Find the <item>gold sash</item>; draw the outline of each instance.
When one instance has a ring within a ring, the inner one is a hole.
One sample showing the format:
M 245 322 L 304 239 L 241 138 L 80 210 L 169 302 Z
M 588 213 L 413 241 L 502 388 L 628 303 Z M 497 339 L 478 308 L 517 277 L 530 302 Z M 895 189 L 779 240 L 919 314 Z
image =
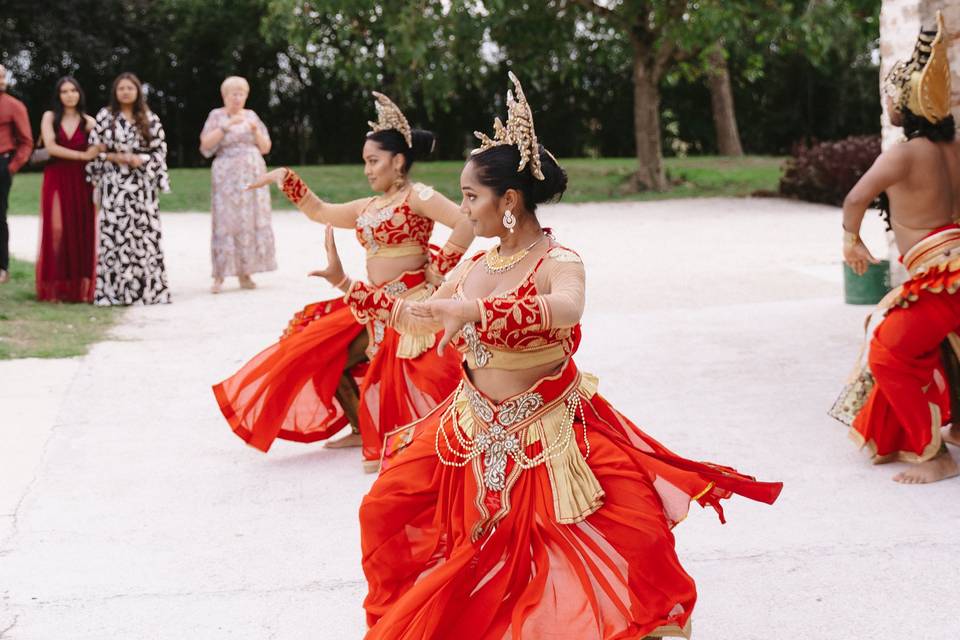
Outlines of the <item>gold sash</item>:
M 435 346 L 436 338 L 435 334 L 419 335 L 400 333 L 397 351 L 397 357 L 401 359 L 415 359 Z M 419 301 L 429 298 L 432 294 L 432 289 L 427 287 L 425 283 L 416 287 L 403 296 L 404 300 Z
M 428 255 L 426 250 L 420 243 L 404 243 L 404 244 L 380 246 L 367 250 L 366 254 L 368 259 L 373 258 L 392 258 L 409 256 Z
M 517 417 L 524 416 L 514 424 L 509 424 L 508 431 L 518 437 L 524 448 L 539 441 L 543 450 L 557 446 L 558 453 L 545 457 L 542 463 L 547 470 L 552 492 L 555 520 L 561 524 L 573 524 L 581 521 L 602 507 L 604 492 L 576 443 L 576 434 L 565 433 L 576 426 L 570 423 L 570 405 L 573 395 L 587 402 L 597 393 L 598 381 L 597 376 L 581 372 L 576 380 L 555 398 L 539 406 L 527 406 L 528 416 L 523 411 L 524 396 L 518 400 Z M 478 480 L 478 493 L 475 502 L 482 516 L 473 533 L 475 540 L 486 530 L 508 514 L 510 507 L 510 490 L 525 468 L 516 462 L 505 480 L 505 485 L 501 493 L 501 506 L 497 513 L 489 514 L 483 501 L 487 490 L 483 479 L 482 456 L 473 457 L 473 470 Z M 487 432 L 492 426 L 477 414 L 486 412 L 483 405 L 478 407 L 474 391 L 461 385 L 453 402 L 452 410 L 456 415 L 456 423 L 468 439 L 475 440 L 479 433 Z M 499 426 L 504 424 L 506 403 L 500 409 Z

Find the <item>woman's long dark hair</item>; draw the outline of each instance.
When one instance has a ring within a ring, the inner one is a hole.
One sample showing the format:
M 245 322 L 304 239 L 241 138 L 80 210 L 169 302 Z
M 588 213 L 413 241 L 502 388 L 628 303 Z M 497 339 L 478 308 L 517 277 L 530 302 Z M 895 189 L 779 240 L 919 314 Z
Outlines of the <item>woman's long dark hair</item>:
M 909 139 L 923 137 L 935 142 L 953 142 L 956 135 L 956 125 L 952 115 L 935 124 L 930 122 L 924 118 L 915 114 L 908 109 L 903 109 L 902 113 L 904 134 Z
M 76 106 L 76 109 L 80 117 L 80 125 L 86 130 L 87 126 L 86 117 L 85 93 L 76 79 L 68 75 L 60 78 L 56 83 L 53 94 L 52 106 L 52 110 L 54 114 L 54 124 L 53 122 L 55 136 L 59 133 L 65 108 L 60 98 L 60 92 L 63 85 L 69 83 L 75 87 L 79 95 L 79 100 Z
M 117 98 L 117 88 L 119 83 L 124 80 L 128 80 L 136 86 L 137 90 L 137 97 L 133 104 L 133 108 L 134 123 L 146 143 L 151 140 L 148 117 L 149 109 L 146 103 L 142 88 L 142 84 L 135 74 L 128 72 L 123 72 L 116 77 L 112 84 L 110 96 L 109 108 L 114 115 L 120 114 L 121 106 Z

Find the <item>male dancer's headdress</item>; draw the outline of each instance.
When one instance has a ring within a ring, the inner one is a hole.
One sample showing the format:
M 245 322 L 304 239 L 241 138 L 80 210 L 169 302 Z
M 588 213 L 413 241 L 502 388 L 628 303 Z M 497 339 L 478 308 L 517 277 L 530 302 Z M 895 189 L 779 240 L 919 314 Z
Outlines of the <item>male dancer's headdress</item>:
M 505 145 L 516 145 L 520 154 L 518 172 L 522 171 L 529 161 L 532 174 L 537 180 L 543 180 L 539 151 L 539 145 L 534 127 L 532 112 L 523 92 L 520 82 L 512 72 L 508 72 L 509 78 L 513 82 L 516 96 L 509 89 L 507 95 L 508 116 L 505 127 L 498 116 L 494 122 L 494 138 L 492 139 L 480 132 L 474 132 L 476 137 L 481 140 L 481 146 L 471 153 L 476 154 L 496 146 Z
M 399 108 L 386 96 L 374 90 L 372 93 L 376 100 L 375 104 L 379 122 L 367 121 L 372 130 L 367 135 L 384 130 L 395 130 L 402 135 L 408 146 L 412 148 L 412 134 L 410 126 L 406 118 Z
M 947 53 L 946 30 L 942 15 L 939 10 L 936 15 L 937 25 L 936 31 L 925 31 L 921 29 L 913 54 L 909 60 L 897 62 L 887 75 L 884 82 L 884 93 L 892 98 L 896 106 L 901 109 L 906 109 L 933 124 L 937 124 L 951 115 L 951 77 Z

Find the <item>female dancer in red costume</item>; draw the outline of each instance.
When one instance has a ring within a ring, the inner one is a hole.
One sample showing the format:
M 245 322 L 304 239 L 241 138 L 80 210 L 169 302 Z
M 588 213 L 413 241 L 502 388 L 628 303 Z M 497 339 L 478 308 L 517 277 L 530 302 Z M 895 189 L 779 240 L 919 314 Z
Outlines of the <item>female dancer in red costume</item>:
M 280 340 L 253 358 L 238 373 L 213 387 L 218 404 L 236 434 L 252 446 L 266 452 L 277 437 L 302 442 L 312 442 L 329 438 L 350 422 L 354 433 L 331 445 L 362 447 L 365 470 L 374 471 L 378 468 L 384 432 L 422 417 L 453 390 L 459 376 L 458 358 L 452 350 L 436 352 L 434 335 L 405 336 L 350 303 L 348 297 L 312 303 L 294 316 Z M 410 184 L 408 174 L 413 161 L 430 153 L 435 139 L 431 133 L 411 128 L 401 111 L 384 95 L 374 92 L 379 120 L 372 127 L 363 148 L 364 170 L 372 189 L 384 195 L 335 205 L 319 199 L 291 169 L 278 169 L 267 173 L 249 187 L 254 189 L 275 182 L 298 208 L 313 220 L 330 226 L 355 229 L 359 240 L 366 250 L 370 290 L 412 300 L 426 298 L 460 260 L 473 238 L 471 226 L 455 204 L 425 184 Z M 435 221 L 454 229 L 447 245 L 432 252 L 429 242 Z M 334 282 L 341 289 L 345 282 Z
M 381 473 L 360 507 L 363 565 L 370 589 L 365 602 L 371 639 L 632 639 L 663 635 L 687 636 L 697 590 L 676 556 L 671 528 L 686 516 L 691 501 L 714 507 L 723 519 L 720 501 L 735 494 L 772 504 L 782 485 L 758 482 L 727 467 L 687 460 L 674 454 L 630 422 L 597 393 L 597 378 L 578 369 L 571 358 L 578 347 L 584 299 L 584 267 L 577 253 L 557 243 L 537 222 L 535 206 L 563 194 L 567 177 L 551 154 L 536 142 L 531 111 L 513 74 L 516 96 L 508 95 L 509 118 L 505 127 L 497 120 L 495 139 L 486 138 L 462 171 L 463 207 L 479 236 L 500 237 L 500 246 L 477 255 L 456 270 L 428 302 L 413 302 L 391 297 L 363 283 L 353 283 L 347 296 L 368 314 L 405 332 L 429 335 L 442 330 L 441 349 L 450 341 L 463 354 L 464 372 L 457 390 L 425 418 L 387 434 Z M 327 277 L 343 278 L 335 267 Z M 330 235 L 327 250 L 336 255 Z

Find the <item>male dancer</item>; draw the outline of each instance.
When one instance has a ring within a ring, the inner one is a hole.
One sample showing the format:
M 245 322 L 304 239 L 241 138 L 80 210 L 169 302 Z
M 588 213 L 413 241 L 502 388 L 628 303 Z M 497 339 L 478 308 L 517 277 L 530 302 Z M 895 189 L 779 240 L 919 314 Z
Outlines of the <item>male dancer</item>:
M 908 484 L 933 482 L 958 475 L 958 467 L 943 442 L 960 445 L 960 432 L 940 428 L 950 421 L 951 391 L 941 355 L 941 346 L 960 327 L 960 267 L 960 226 L 953 223 L 960 218 L 960 143 L 955 141 L 955 124 L 950 112 L 950 72 L 947 59 L 947 36 L 942 16 L 938 11 L 936 32 L 921 31 L 913 56 L 895 66 L 885 80 L 887 110 L 893 125 L 903 127 L 907 140 L 885 151 L 846 197 L 843 208 L 844 260 L 860 275 L 870 263 L 877 262 L 857 235 L 866 209 L 883 191 L 889 196 L 889 220 L 910 279 L 881 303 L 887 312 L 871 339 L 866 380 L 876 382 L 862 406 L 857 408 L 850 433 L 857 443 L 870 449 L 876 463 L 898 460 L 915 463 L 893 479 Z

